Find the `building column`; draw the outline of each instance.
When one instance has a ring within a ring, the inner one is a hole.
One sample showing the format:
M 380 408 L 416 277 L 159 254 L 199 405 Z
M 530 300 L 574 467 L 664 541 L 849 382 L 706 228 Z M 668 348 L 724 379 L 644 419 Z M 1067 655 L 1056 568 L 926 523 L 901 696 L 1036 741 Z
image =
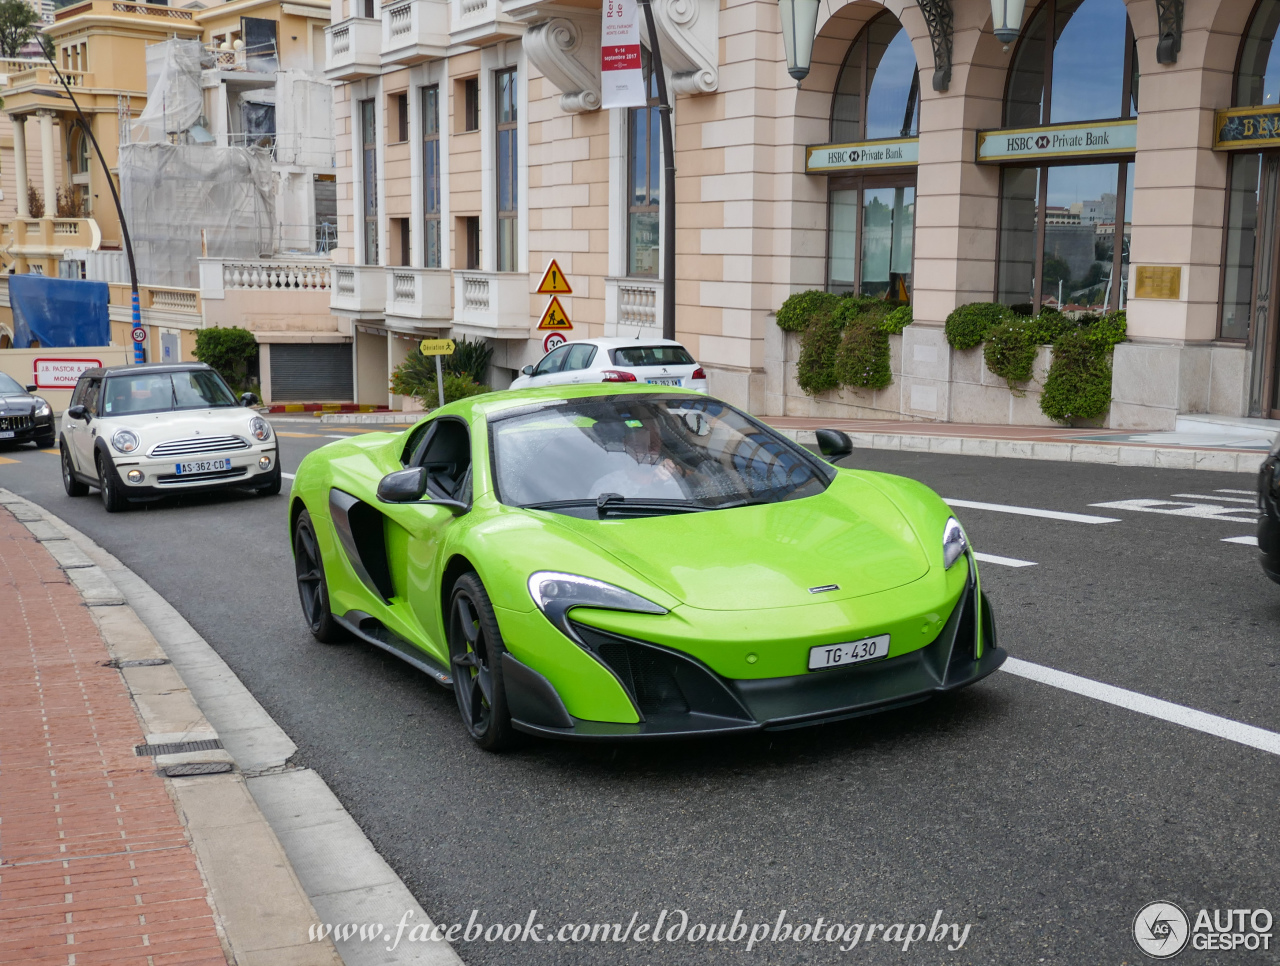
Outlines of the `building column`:
M 27 187 L 28 177 L 25 132 L 26 115 L 12 115 L 14 153 L 15 185 L 17 208 L 17 214 L 19 218 L 30 218 L 29 201 Z
M 58 155 L 55 151 L 55 146 L 53 128 L 54 112 L 46 110 L 37 111 L 40 123 L 40 133 L 41 137 L 43 188 L 45 207 L 45 217 L 55 217 L 57 208 L 57 195 L 55 171 L 55 165 Z

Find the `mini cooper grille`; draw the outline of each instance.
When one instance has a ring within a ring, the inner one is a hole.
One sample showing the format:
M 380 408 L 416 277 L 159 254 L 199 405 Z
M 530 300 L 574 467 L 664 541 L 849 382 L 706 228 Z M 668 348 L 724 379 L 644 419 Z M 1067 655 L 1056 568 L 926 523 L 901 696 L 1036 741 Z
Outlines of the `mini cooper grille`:
M 9 430 L 11 431 L 29 429 L 33 426 L 33 417 L 30 415 L 15 415 L 11 416 L 0 416 L 0 430 Z
M 207 453 L 240 450 L 249 448 L 249 444 L 245 439 L 235 436 L 215 436 L 211 437 L 196 437 L 169 441 L 158 444 L 149 451 L 148 456 L 154 458 L 187 456 Z

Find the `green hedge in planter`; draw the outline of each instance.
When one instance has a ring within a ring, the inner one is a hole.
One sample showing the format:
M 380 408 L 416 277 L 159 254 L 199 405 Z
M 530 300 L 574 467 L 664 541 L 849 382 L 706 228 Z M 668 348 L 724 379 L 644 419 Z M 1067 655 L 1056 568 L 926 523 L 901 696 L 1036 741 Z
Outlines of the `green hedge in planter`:
M 976 302 L 963 305 L 954 310 L 947 318 L 945 324 L 945 332 L 948 343 L 955 349 L 962 350 L 974 348 L 983 342 L 992 328 L 1010 316 L 1009 310 L 1003 305 L 987 302 Z
M 1010 391 L 1017 395 L 1026 395 L 1016 384 L 1028 382 L 1033 377 L 1033 365 L 1039 343 L 1033 338 L 1034 332 L 1030 319 L 1012 317 L 993 327 L 988 333 L 983 350 L 987 368 L 996 375 L 1004 378 Z
M 1040 402 L 1042 411 L 1053 420 L 1065 423 L 1074 419 L 1092 419 L 1106 413 L 1111 401 L 1112 371 L 1112 354 L 1114 346 L 1125 340 L 1126 320 L 1124 311 L 1105 316 L 1089 325 L 1067 331 L 1053 344 L 1053 359 Z
M 814 290 L 795 293 L 786 299 L 776 314 L 777 325 L 786 332 L 803 332 L 811 322 L 817 319 L 828 317 L 836 311 L 843 300 L 841 296 L 820 290 Z
M 903 305 L 891 310 L 880 323 L 880 329 L 889 334 L 901 334 L 905 327 L 911 324 L 913 320 L 913 313 L 911 305 Z
M 797 363 L 797 382 L 806 394 L 815 395 L 844 386 L 877 389 L 889 385 L 892 379 L 888 335 L 899 332 L 912 321 L 911 308 L 868 296 L 834 294 L 820 291 L 793 293 L 777 312 L 777 323 L 783 331 L 800 332 L 800 354 Z
M 888 313 L 878 313 L 873 306 L 857 306 L 850 304 L 843 311 L 844 324 L 842 337 L 836 353 L 835 375 L 840 385 L 856 388 L 883 389 L 892 382 L 888 333 L 883 326 Z

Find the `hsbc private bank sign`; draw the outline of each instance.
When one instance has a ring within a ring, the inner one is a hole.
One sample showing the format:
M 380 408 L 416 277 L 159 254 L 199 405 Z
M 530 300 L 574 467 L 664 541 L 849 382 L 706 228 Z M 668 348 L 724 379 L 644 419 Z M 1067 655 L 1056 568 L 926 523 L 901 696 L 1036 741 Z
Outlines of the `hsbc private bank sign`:
M 1101 157 L 1112 155 L 1134 155 L 1136 148 L 1136 119 L 1054 125 L 1032 128 L 991 130 L 977 132 L 977 158 L 978 163 L 1010 164 L 1035 163 L 1078 156 Z

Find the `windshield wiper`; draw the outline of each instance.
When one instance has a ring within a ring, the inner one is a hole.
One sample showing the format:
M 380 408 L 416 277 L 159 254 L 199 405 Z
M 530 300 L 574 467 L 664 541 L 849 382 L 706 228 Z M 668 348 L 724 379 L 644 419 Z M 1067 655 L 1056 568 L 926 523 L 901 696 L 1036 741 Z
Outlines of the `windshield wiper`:
M 551 510 L 594 507 L 600 516 L 615 514 L 620 515 L 638 515 L 654 513 L 676 513 L 699 512 L 720 508 L 695 503 L 689 500 L 628 498 L 616 493 L 605 493 L 596 498 L 545 501 L 520 505 L 520 508 L 529 509 Z

